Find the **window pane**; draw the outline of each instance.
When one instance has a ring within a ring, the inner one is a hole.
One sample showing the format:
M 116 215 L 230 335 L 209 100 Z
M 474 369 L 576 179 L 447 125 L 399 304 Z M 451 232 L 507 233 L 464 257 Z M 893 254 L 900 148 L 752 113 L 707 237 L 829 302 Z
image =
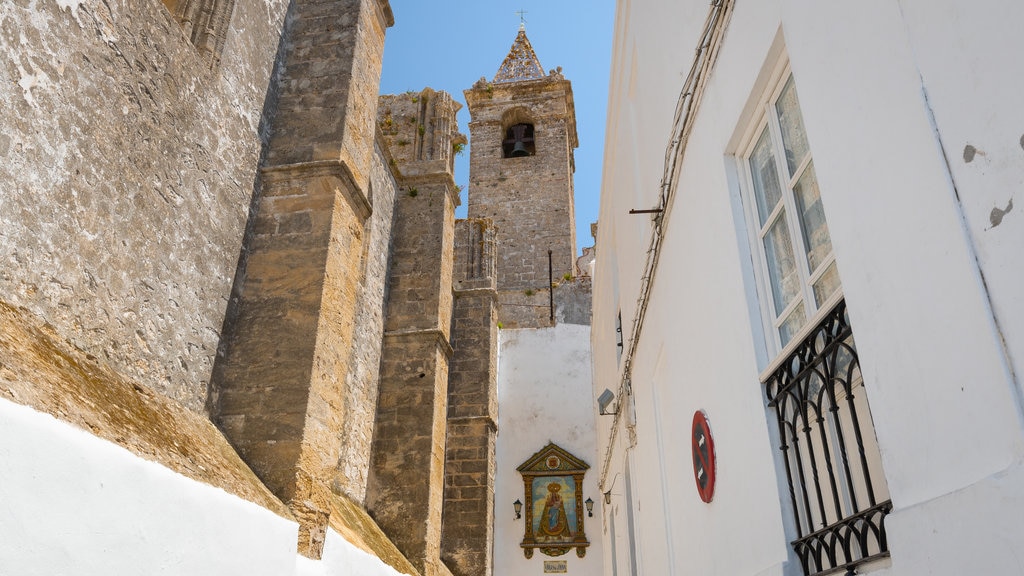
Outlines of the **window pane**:
M 812 274 L 831 252 L 832 248 L 827 224 L 821 203 L 818 185 L 812 164 L 810 164 L 801 177 L 794 188 L 794 195 L 797 206 L 800 226 L 803 237 L 809 269 Z
M 775 105 L 779 119 L 790 177 L 794 176 L 798 167 L 809 151 L 808 145 L 799 109 L 799 105 L 795 85 L 791 76 Z
M 779 328 L 779 333 L 781 338 L 782 346 L 785 346 L 800 329 L 804 324 L 806 320 L 806 316 L 803 302 L 797 308 L 793 310 Z
M 754 191 L 759 215 L 759 222 L 762 227 L 781 198 L 781 192 L 775 160 L 769 133 L 767 127 L 762 133 L 749 159 L 750 170 L 752 175 Z
M 833 261 L 819 279 L 814 283 L 813 288 L 816 304 L 819 307 L 840 287 L 840 282 L 835 262 Z
M 771 226 L 764 238 L 764 246 L 770 281 L 774 299 L 776 317 L 800 293 L 800 281 L 798 277 L 789 231 L 784 211 Z

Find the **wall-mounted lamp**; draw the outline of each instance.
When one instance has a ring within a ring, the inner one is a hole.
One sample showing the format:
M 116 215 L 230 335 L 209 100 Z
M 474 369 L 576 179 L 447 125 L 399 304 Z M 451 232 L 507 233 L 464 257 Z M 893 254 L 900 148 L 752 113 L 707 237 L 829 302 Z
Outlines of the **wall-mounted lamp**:
M 515 515 L 515 519 L 521 519 L 521 511 L 523 504 L 518 498 L 513 504 Z
M 592 517 L 593 516 L 592 509 L 593 511 L 594 501 L 590 498 L 588 497 L 584 502 L 588 513 L 588 517 Z
M 615 394 L 607 388 L 598 398 L 599 408 L 599 415 L 612 415 L 617 414 L 617 410 L 614 412 L 608 412 L 607 409 L 609 405 L 615 400 Z
M 609 491 L 604 493 L 604 500 L 606 505 L 610 505 L 611 501 L 611 491 L 609 490 Z

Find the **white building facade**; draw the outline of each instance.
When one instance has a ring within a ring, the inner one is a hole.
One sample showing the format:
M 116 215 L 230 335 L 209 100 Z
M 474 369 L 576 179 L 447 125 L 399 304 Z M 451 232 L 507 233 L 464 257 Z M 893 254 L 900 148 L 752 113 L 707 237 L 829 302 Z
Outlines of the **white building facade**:
M 1024 221 L 1013 201 L 1024 188 L 1024 76 L 1014 72 L 1023 44 L 1024 5 L 1009 1 L 883 0 L 839 4 L 799 0 L 684 2 L 619 0 L 594 283 L 593 342 L 595 397 L 607 390 L 616 396 L 597 421 L 605 574 L 726 575 L 1024 573 L 1016 551 L 1024 547 L 1024 419 L 1020 375 L 1024 369 L 1024 255 Z
M 494 576 L 527 576 L 546 573 L 601 574 L 603 557 L 597 483 L 594 410 L 588 394 L 592 385 L 589 340 L 590 327 L 585 325 L 559 324 L 552 327 L 500 330 L 498 386 L 499 418 L 496 451 Z M 582 484 L 576 487 L 572 506 L 567 510 L 572 528 L 585 544 L 555 555 L 549 555 L 537 548 L 527 558 L 522 547 L 527 520 L 539 528 L 543 510 L 538 505 L 529 515 L 526 509 L 535 504 L 524 490 L 524 477 L 516 468 L 552 443 L 590 466 L 582 475 Z M 593 503 L 593 517 L 587 514 L 586 499 Z M 513 504 L 516 500 L 523 504 L 518 518 Z M 584 535 L 575 530 L 580 524 L 583 528 Z

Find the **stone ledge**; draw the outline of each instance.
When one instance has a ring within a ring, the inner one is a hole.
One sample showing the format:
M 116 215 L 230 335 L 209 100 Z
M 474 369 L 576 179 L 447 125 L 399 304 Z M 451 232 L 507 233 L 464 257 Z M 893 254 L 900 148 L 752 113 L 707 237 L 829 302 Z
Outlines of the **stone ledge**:
M 446 336 L 441 330 L 435 329 L 411 329 L 409 330 L 399 330 L 387 331 L 384 335 L 385 339 L 414 339 L 424 337 L 435 338 L 438 346 L 442 348 L 447 358 L 451 358 L 453 354 L 453 349 Z
M 291 180 L 305 180 L 323 177 L 335 178 L 341 182 L 341 188 L 353 211 L 363 219 L 368 218 L 372 213 L 372 206 L 364 190 L 359 187 L 351 170 L 346 163 L 340 160 L 320 160 L 314 161 L 261 167 L 265 186 Z
M 414 185 L 444 185 L 449 198 L 456 207 L 461 206 L 461 199 L 452 174 L 446 171 L 437 171 L 441 161 L 436 159 L 435 161 L 426 161 L 399 163 L 399 169 L 401 173 L 401 184 L 405 186 Z
M 363 508 L 344 496 L 333 494 L 330 500 L 331 513 L 329 519 L 329 526 L 353 545 L 379 558 L 397 571 L 414 576 L 421 576 L 411 563 L 398 549 Z
M 488 282 L 489 286 L 485 287 L 478 287 L 472 286 L 464 288 L 456 287 L 453 289 L 453 293 L 457 298 L 468 297 L 487 297 L 497 302 L 498 296 L 497 290 L 493 286 L 493 279 L 481 279 Z M 471 280 L 462 283 L 470 284 L 475 282 Z
M 288 508 L 267 489 L 241 459 L 224 437 L 204 416 L 190 411 L 174 401 L 122 376 L 100 361 L 73 346 L 59 335 L 54 328 L 25 310 L 0 302 L 0 395 L 88 431 L 96 436 L 117 444 L 141 457 L 158 463 L 189 478 L 218 488 L 259 505 L 289 520 L 295 520 Z
M 447 417 L 447 423 L 458 423 L 479 421 L 481 420 L 492 430 L 497 431 L 498 427 L 496 422 L 490 415 L 477 415 L 473 416 L 469 416 Z

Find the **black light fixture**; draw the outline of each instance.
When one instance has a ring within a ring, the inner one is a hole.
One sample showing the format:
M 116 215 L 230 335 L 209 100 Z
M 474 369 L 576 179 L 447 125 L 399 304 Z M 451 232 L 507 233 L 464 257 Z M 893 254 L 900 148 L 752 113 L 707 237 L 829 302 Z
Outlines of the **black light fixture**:
M 610 490 L 604 493 L 604 500 L 606 505 L 610 505 L 611 501 L 611 492 Z
M 593 511 L 594 501 L 590 498 L 588 497 L 585 501 L 586 508 L 588 513 L 588 517 L 592 517 L 593 516 L 592 509 Z
M 520 519 L 521 517 L 522 502 L 518 499 L 512 503 L 513 505 L 515 513 L 515 519 Z

